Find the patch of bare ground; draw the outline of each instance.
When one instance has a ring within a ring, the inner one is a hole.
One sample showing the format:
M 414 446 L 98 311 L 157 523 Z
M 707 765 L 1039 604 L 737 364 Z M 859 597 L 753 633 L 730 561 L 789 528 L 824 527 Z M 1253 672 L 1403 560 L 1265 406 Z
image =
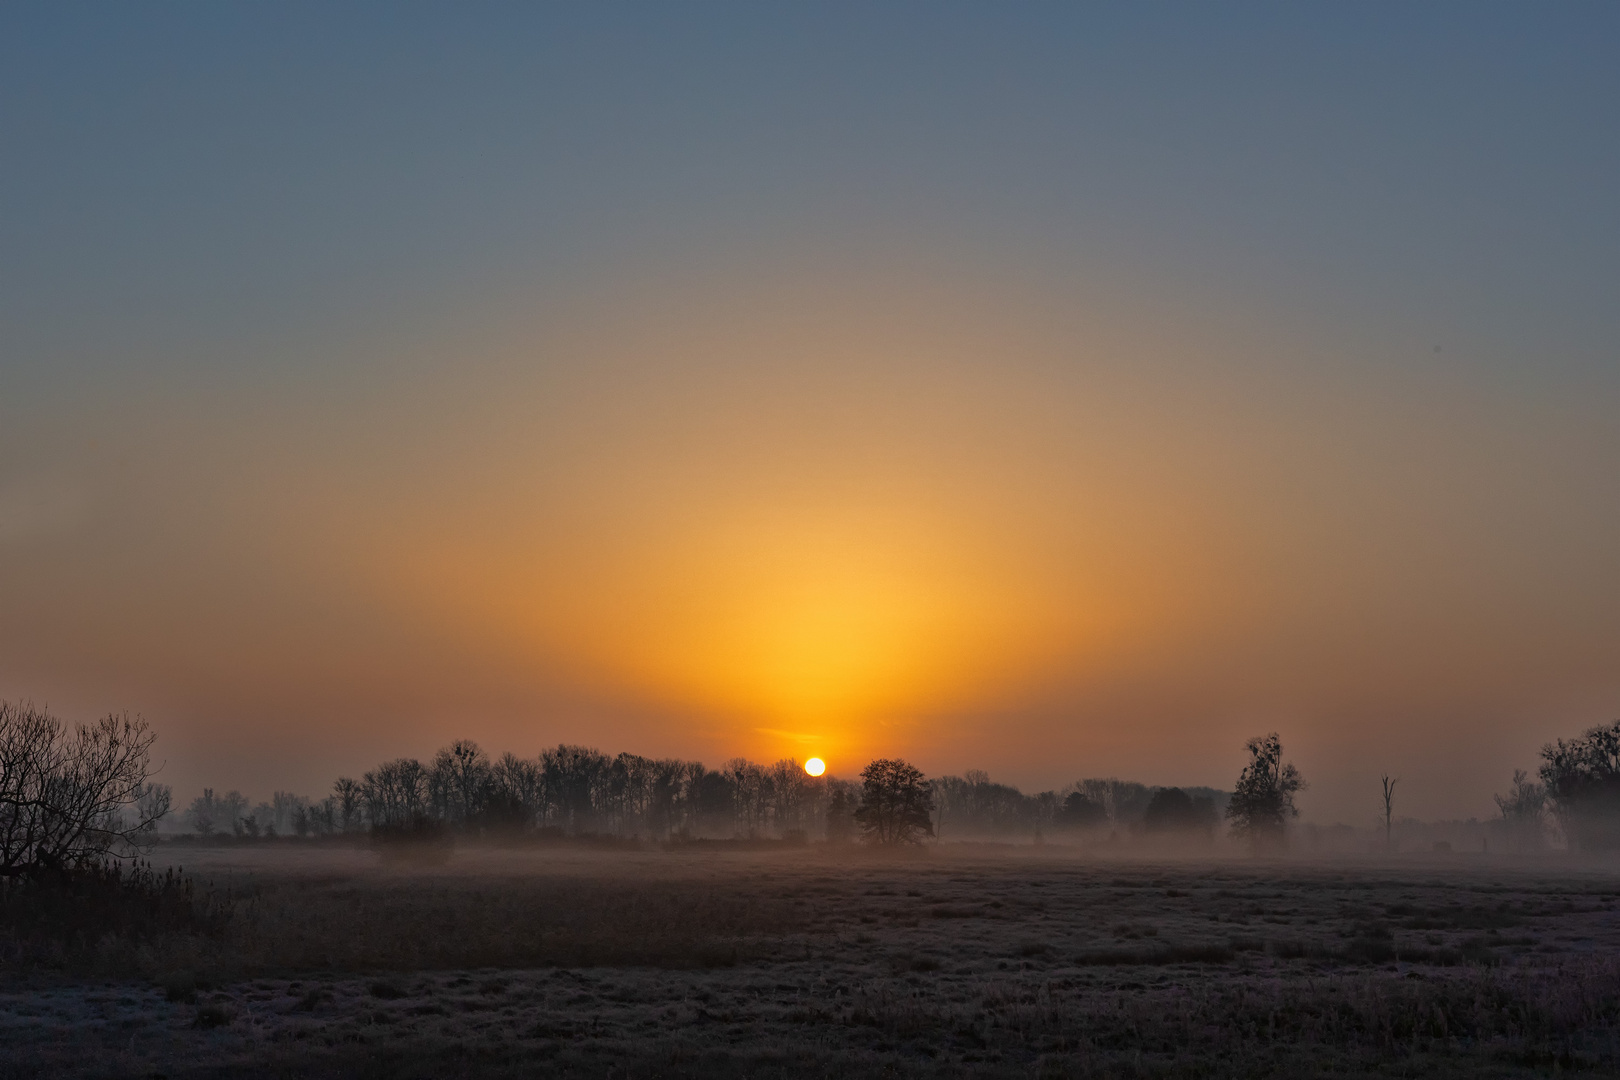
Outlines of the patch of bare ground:
M 1620 879 L 1608 868 L 1551 862 L 1310 864 L 1090 862 L 1049 853 L 946 847 L 898 861 L 808 848 L 743 852 L 714 848 L 687 851 L 463 850 L 442 866 L 400 867 L 341 850 L 188 852 L 194 875 L 235 896 L 236 913 L 223 937 L 107 945 L 100 966 L 12 971 L 0 999 L 0 1074 L 8 1076 L 900 1076 L 1519 1076 L 1620 1071 Z

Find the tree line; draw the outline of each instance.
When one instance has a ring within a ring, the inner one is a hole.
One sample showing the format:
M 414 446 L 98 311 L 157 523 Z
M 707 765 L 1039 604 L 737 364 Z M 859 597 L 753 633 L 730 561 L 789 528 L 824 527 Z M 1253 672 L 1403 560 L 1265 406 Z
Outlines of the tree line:
M 849 781 L 807 775 L 798 761 L 787 758 L 765 766 L 737 757 L 713 770 L 696 761 L 648 758 L 628 753 L 611 756 L 593 748 L 564 744 L 527 759 L 508 752 L 495 759 L 470 740 L 457 740 L 426 762 L 411 757 L 385 762 L 359 777 L 339 777 L 330 794 L 316 801 L 279 791 L 270 803 L 248 810 L 248 801 L 235 791 L 218 796 L 209 788 L 185 810 L 185 823 L 201 834 L 228 832 L 243 836 L 399 832 L 435 827 L 459 834 L 498 835 L 550 829 L 570 835 L 595 834 L 663 839 L 710 836 L 757 838 L 824 835 L 830 815 L 852 819 L 858 800 Z
M 1620 849 L 1620 719 L 1609 724 L 1590 728 L 1579 737 L 1547 744 L 1541 751 L 1542 762 L 1534 780 L 1525 770 L 1515 770 L 1509 791 L 1494 798 L 1512 846 L 1531 851 L 1546 846 L 1556 832 L 1570 849 L 1601 852 Z
M 937 801 L 936 818 L 940 835 L 961 839 L 1034 839 L 1049 833 L 1103 831 L 1119 834 L 1198 833 L 1212 834 L 1230 794 L 1208 787 L 1159 787 L 1113 778 L 1082 779 L 1062 789 L 1025 794 L 1015 786 L 993 782 L 983 770 L 969 770 L 961 776 L 945 776 L 933 781 Z
M 738 757 L 711 771 L 699 762 L 604 754 L 592 748 L 562 745 L 527 760 L 508 753 L 494 760 L 470 740 L 453 742 L 426 763 L 405 757 L 335 783 L 331 794 L 317 801 L 281 792 L 250 810 L 241 793 L 206 790 L 184 812 L 185 823 L 198 832 L 249 835 L 437 832 L 485 835 L 543 830 L 667 839 L 691 836 L 862 839 L 881 844 L 1065 829 L 1137 827 L 1144 831 L 1212 831 L 1221 810 L 1234 836 L 1262 849 L 1282 844 L 1305 782 L 1274 733 L 1247 742 L 1248 760 L 1229 795 L 1210 789 L 1154 788 L 1119 780 L 1080 780 L 1066 789 L 1027 795 L 978 771 L 930 780 L 904 760 L 882 759 L 868 764 L 857 782 L 808 775 L 793 758 L 762 766 Z M 157 736 L 142 718 L 114 715 L 71 727 L 33 705 L 0 701 L 0 880 L 61 871 L 143 851 L 170 810 L 170 790 L 152 780 L 151 750 Z M 1496 797 L 1503 821 L 1543 841 L 1550 822 L 1576 850 L 1620 849 L 1620 720 L 1544 746 L 1538 780 L 1516 771 L 1510 793 Z M 1389 822 L 1395 781 L 1383 777 L 1384 818 Z
M 315 800 L 281 791 L 254 807 L 240 792 L 205 789 L 184 812 L 183 821 L 198 834 L 228 833 L 243 837 L 441 831 L 462 835 L 517 835 L 538 830 L 663 840 L 675 838 L 769 838 L 846 839 L 864 831 L 858 813 L 868 800 L 866 772 L 859 783 L 828 776 L 810 777 L 794 758 L 763 765 L 736 757 L 713 770 L 696 761 L 647 758 L 625 752 L 612 757 L 590 747 L 559 745 L 529 759 L 506 753 L 495 759 L 472 741 L 458 740 L 425 762 L 409 757 L 386 762 L 358 777 L 339 777 L 329 795 Z M 1028 795 L 975 769 L 962 775 L 917 780 L 928 792 L 929 835 L 957 839 L 1029 839 L 1066 831 L 1213 832 L 1228 795 L 1210 788 L 1161 788 L 1115 779 L 1082 779 L 1064 789 Z
M 245 836 L 289 834 L 311 835 L 419 828 L 426 822 L 462 833 L 521 832 L 534 829 L 667 839 L 674 837 L 792 837 L 841 839 L 855 835 L 866 786 L 827 776 L 812 779 L 793 758 L 763 766 L 738 757 L 711 771 L 700 762 L 604 754 L 592 748 L 562 745 L 527 760 L 508 753 L 495 760 L 465 739 L 442 750 L 427 764 L 408 757 L 383 764 L 358 780 L 341 777 L 325 799 L 313 800 L 283 792 L 251 809 L 241 794 L 206 791 L 186 810 L 185 821 L 200 833 L 228 831 Z M 1209 788 L 1154 787 L 1113 778 L 1079 780 L 1063 789 L 1027 794 L 978 770 L 919 781 L 928 794 L 929 837 L 957 839 L 1030 839 L 1053 833 L 1105 831 L 1129 835 L 1174 833 L 1212 836 L 1223 817 L 1235 837 L 1260 850 L 1282 847 L 1306 781 L 1284 757 L 1280 737 L 1274 732 L 1246 743 L 1249 759 L 1230 792 Z M 1511 849 L 1529 850 L 1548 845 L 1556 831 L 1573 850 L 1620 849 L 1620 721 L 1544 746 L 1537 778 L 1516 770 L 1508 794 L 1494 796 Z M 1382 819 L 1389 832 L 1396 781 L 1386 774 L 1382 781 Z

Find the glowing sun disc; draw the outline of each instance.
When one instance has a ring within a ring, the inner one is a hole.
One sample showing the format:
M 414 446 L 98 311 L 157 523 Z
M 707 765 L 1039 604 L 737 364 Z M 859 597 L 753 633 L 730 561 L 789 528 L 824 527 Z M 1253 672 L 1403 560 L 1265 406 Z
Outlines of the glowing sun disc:
M 823 775 L 825 769 L 825 764 L 823 760 L 813 756 L 804 763 L 804 769 L 807 774 L 814 777 Z

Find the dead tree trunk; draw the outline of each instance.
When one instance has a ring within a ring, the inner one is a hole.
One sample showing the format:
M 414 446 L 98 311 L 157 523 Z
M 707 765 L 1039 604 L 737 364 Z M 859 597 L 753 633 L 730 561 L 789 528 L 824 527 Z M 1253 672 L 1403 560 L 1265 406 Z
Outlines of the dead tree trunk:
M 1386 774 L 1381 777 L 1383 791 L 1384 813 L 1386 832 L 1386 849 L 1390 849 L 1392 845 L 1392 798 L 1397 779 Z

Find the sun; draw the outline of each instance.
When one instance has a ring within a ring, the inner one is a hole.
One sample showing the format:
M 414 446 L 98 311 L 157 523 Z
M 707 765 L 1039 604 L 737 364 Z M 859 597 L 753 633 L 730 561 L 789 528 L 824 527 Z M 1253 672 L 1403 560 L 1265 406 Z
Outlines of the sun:
M 817 757 L 811 757 L 804 764 L 804 769 L 807 774 L 813 777 L 821 776 L 825 770 L 825 764 L 823 760 Z

